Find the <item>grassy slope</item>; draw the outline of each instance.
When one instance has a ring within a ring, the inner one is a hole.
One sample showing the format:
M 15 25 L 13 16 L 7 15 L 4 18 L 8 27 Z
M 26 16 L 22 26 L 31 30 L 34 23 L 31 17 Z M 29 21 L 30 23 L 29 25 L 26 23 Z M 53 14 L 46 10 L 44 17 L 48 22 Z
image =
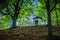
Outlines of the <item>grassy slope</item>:
M 0 40 L 45 40 L 47 33 L 48 32 L 47 27 L 43 27 L 39 26 L 41 27 L 19 27 L 9 30 L 0 30 Z M 53 34 L 59 36 L 60 36 L 60 33 L 59 35 L 60 31 L 57 26 L 57 29 L 55 26 L 53 29 Z

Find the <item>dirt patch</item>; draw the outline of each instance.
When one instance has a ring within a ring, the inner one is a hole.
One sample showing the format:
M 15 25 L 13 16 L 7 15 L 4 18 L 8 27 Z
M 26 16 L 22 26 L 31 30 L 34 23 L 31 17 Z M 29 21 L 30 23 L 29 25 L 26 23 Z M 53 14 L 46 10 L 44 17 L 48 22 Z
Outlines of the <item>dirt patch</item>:
M 45 27 L 41 27 L 37 26 L 39 27 L 19 27 L 9 30 L 0 30 L 0 40 L 46 40 L 46 36 L 48 33 L 47 34 L 48 30 L 47 29 L 49 28 Z M 53 28 L 53 34 L 56 35 L 60 36 L 60 33 L 59 35 L 60 31 L 55 28 Z M 53 38 L 53 39 L 57 38 L 58 39 L 55 35 Z

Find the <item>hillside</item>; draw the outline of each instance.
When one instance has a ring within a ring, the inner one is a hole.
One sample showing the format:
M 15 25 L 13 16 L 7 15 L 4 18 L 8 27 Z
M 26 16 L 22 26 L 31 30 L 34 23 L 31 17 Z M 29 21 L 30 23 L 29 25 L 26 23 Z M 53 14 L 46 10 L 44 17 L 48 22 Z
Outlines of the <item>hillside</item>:
M 47 36 L 48 32 L 47 34 L 48 30 L 47 27 L 40 27 L 42 26 L 34 27 L 36 26 L 32 27 L 28 26 L 30 27 L 20 27 L 14 28 L 10 30 L 11 29 L 1 30 L 0 31 L 0 40 L 44 40 L 48 37 Z M 59 37 L 60 39 L 60 29 L 57 29 L 60 27 L 53 27 L 53 33 L 54 37 L 53 40 L 60 40 Z

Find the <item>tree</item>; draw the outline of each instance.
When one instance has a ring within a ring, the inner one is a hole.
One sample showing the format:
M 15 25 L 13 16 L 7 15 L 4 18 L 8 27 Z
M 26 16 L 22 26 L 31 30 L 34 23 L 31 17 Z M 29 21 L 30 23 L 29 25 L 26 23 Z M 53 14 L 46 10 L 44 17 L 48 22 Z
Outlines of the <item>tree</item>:
M 21 9 L 24 9 L 26 11 L 27 10 L 28 12 L 31 12 L 29 14 L 33 12 L 31 11 L 32 7 L 30 6 L 30 8 L 29 7 L 27 8 L 28 5 L 31 5 L 32 2 L 31 2 L 32 0 L 26 1 L 26 0 L 15 0 L 13 1 L 13 0 L 9 0 L 9 1 L 7 0 L 7 3 L 5 1 L 6 5 L 5 5 L 6 7 L 3 6 L 6 10 L 5 14 L 2 10 L 0 11 L 3 15 L 9 15 L 11 17 L 12 20 L 12 27 L 16 27 L 16 21 L 18 19 L 19 12 L 21 14 Z M 24 14 L 23 10 L 22 10 L 22 14 Z M 4 0 L 3 0 L 3 4 L 4 4 Z M 32 4 L 33 5 L 33 4 Z M 24 8 L 25 7 L 25 8 Z M 4 9 L 3 9 L 4 10 Z
M 17 26 L 16 25 L 16 21 L 18 17 L 19 13 L 19 11 L 21 7 L 20 8 L 19 5 L 21 6 L 23 4 L 22 3 L 21 1 L 21 5 L 20 5 L 19 1 L 20 3 L 20 0 L 18 0 L 15 5 L 14 8 L 15 6 L 15 12 L 12 18 L 13 22 L 12 28 L 13 27 Z
M 51 13 L 52 11 L 56 6 L 59 2 L 56 0 L 54 0 L 54 4 L 52 8 L 50 5 L 50 0 L 47 0 L 46 2 L 46 6 L 48 18 L 48 39 L 51 40 L 52 38 L 52 29 L 51 18 Z
M 3 1 L 1 0 L 3 2 L 4 5 L 4 2 L 6 3 L 6 9 L 7 9 L 7 13 L 3 13 L 2 11 L 0 11 L 3 15 L 9 15 L 12 19 L 13 23 L 12 23 L 12 27 L 16 27 L 16 20 L 17 20 L 19 14 L 19 10 L 20 10 L 23 3 L 23 0 L 14 0 L 14 2 L 12 2 L 12 0 L 11 1 L 11 2 L 7 0 L 7 3 L 3 0 Z M 9 8 L 10 7 L 9 4 L 15 3 L 12 6 L 14 6 L 14 14 L 13 15 L 9 12 Z M 4 7 L 3 5 L 2 6 Z M 11 3 L 12 2 L 12 3 Z M 2 3 L 1 3 L 2 4 Z
M 48 39 L 51 40 L 52 36 L 52 25 L 51 22 L 52 24 L 51 19 L 51 14 L 52 12 L 56 6 L 60 1 L 58 0 L 46 0 L 42 1 L 44 0 L 40 0 L 40 4 L 41 3 L 45 4 L 46 6 L 47 14 L 48 18 L 47 16 L 48 24 Z M 43 2 L 44 2 L 45 3 L 43 3 Z

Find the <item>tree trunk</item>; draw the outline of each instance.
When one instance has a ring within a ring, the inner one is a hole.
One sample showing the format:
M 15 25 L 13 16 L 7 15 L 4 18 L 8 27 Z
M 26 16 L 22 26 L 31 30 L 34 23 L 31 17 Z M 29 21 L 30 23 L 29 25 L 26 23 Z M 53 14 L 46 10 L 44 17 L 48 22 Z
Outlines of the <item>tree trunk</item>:
M 15 27 L 16 27 L 16 19 L 12 19 L 10 25 L 10 29 L 11 29 Z
M 13 19 L 13 22 L 12 27 L 16 27 L 16 19 Z
M 57 10 L 55 10 L 56 14 L 56 21 L 57 25 L 59 25 L 58 20 Z
M 52 38 L 52 28 L 51 21 L 51 17 L 50 6 L 50 2 L 51 1 L 47 0 L 46 5 L 47 10 L 48 20 L 48 40 L 51 40 Z

